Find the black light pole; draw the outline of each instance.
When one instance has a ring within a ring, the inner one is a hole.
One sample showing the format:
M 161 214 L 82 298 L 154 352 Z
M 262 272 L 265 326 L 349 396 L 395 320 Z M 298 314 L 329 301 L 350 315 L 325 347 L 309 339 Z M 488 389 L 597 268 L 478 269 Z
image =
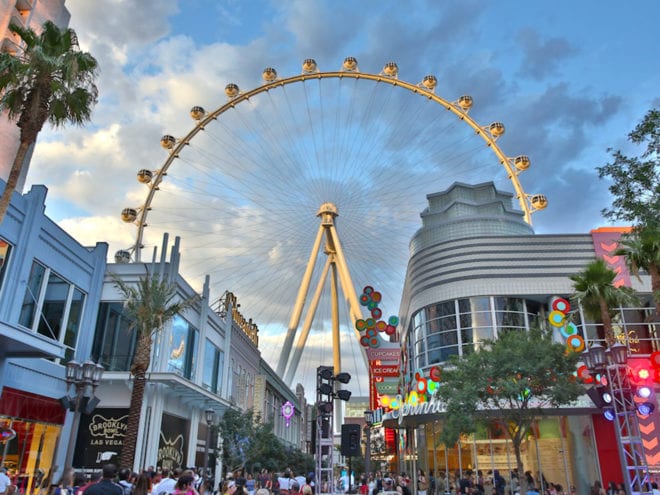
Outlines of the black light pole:
M 99 399 L 94 396 L 94 392 L 100 381 L 104 370 L 103 366 L 92 361 L 88 360 L 81 364 L 71 359 L 66 365 L 66 372 L 67 394 L 70 388 L 75 389 L 75 395 L 71 396 L 66 395 L 59 400 L 64 407 L 74 412 L 74 415 L 69 436 L 65 460 L 65 469 L 72 468 L 72 463 L 76 437 L 80 421 L 80 417 L 83 412 L 87 414 L 91 413 L 99 402 Z M 91 396 L 87 396 L 88 387 L 92 387 Z
M 206 480 L 209 478 L 209 446 L 211 442 L 211 427 L 214 422 L 215 416 L 215 411 L 212 409 L 207 409 L 205 412 L 205 417 L 207 425 L 207 429 L 205 449 L 204 462 L 204 474 L 203 479 Z
M 327 482 L 329 493 L 334 493 L 334 454 L 333 450 L 334 442 L 334 427 L 333 423 L 334 415 L 334 402 L 336 398 L 347 402 L 350 398 L 351 391 L 342 389 L 336 390 L 335 383 L 348 384 L 352 378 L 349 373 L 341 372 L 335 375 L 333 367 L 320 365 L 317 369 L 317 395 L 316 400 L 317 410 L 316 425 L 317 429 L 316 438 L 316 461 L 315 476 L 318 493 L 322 493 L 323 485 Z
M 370 474 L 371 448 L 371 427 L 373 423 L 373 411 L 369 410 L 364 411 L 364 415 L 366 426 L 366 436 L 365 459 L 365 470 L 367 477 L 368 481 Z

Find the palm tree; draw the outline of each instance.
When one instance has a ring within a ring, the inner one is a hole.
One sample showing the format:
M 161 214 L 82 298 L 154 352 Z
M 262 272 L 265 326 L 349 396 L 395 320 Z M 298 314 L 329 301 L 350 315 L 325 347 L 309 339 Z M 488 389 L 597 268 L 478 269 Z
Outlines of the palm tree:
M 9 119 L 15 120 L 20 130 L 19 146 L 0 201 L 0 225 L 2 223 L 20 176 L 29 149 L 35 142 L 46 121 L 56 127 L 69 123 L 81 125 L 90 119 L 91 111 L 97 100 L 97 89 L 94 83 L 97 72 L 97 60 L 88 53 L 79 51 L 76 33 L 71 29 L 61 29 L 52 22 L 48 21 L 43 24 L 41 33 L 37 34 L 32 29 L 10 24 L 9 29 L 21 37 L 22 45 L 18 54 L 0 53 L 0 111 L 7 111 Z
M 631 234 L 623 237 L 619 243 L 619 247 L 615 253 L 617 255 L 624 256 L 627 265 L 631 273 L 639 279 L 639 271 L 644 270 L 650 275 L 652 292 L 655 304 L 655 317 L 660 319 L 660 227 L 651 227 L 634 230 Z
M 127 422 L 127 428 L 120 458 L 120 465 L 124 467 L 133 468 L 136 444 L 146 381 L 146 374 L 150 366 L 151 350 L 154 336 L 161 331 L 167 322 L 194 302 L 196 298 L 191 298 L 174 302 L 177 295 L 176 285 L 168 280 L 155 275 L 151 275 L 147 272 L 146 276 L 140 278 L 136 286 L 129 285 L 115 276 L 114 281 L 125 300 L 125 314 L 134 320 L 133 327 L 137 333 L 136 347 L 130 371 L 133 376 L 133 385 Z
M 607 266 L 603 259 L 598 258 L 587 265 L 582 272 L 569 277 L 573 282 L 574 292 L 572 299 L 581 304 L 587 316 L 595 321 L 600 320 L 603 326 L 605 339 L 609 347 L 615 343 L 615 338 L 612 326 L 611 309 L 636 303 L 636 299 L 631 288 L 627 287 L 617 287 L 613 284 L 617 274 Z

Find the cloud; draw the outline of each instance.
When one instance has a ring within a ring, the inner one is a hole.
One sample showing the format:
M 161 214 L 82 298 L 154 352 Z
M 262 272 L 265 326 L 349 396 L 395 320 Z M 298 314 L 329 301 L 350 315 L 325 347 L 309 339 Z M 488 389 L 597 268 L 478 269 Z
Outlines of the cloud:
M 607 204 L 607 185 L 596 177 L 595 166 L 605 163 L 613 132 L 623 141 L 630 127 L 632 105 L 633 97 L 569 72 L 584 54 L 577 34 L 540 22 L 512 37 L 498 28 L 507 8 L 470 1 L 451 6 L 431 0 L 415 7 L 395 1 L 367 0 L 360 10 L 349 3 L 320 1 L 263 2 L 251 10 L 240 2 L 67 1 L 82 47 L 100 59 L 99 100 L 91 123 L 84 128 L 46 129 L 40 135 L 27 181 L 49 186 L 48 213 L 84 244 L 107 239 L 110 255 L 135 243 L 135 226 L 121 223 L 119 213 L 123 207 L 142 207 L 149 188 L 135 180 L 137 170 L 170 168 L 154 198 L 144 235 L 147 259 L 165 231 L 181 238 L 183 274 L 199 289 L 205 274 L 211 274 L 213 298 L 227 289 L 236 292 L 246 315 L 262 327 L 262 353 L 274 364 L 320 221 L 316 214 L 323 201 L 333 201 L 340 211 L 336 224 L 355 288 L 374 283 L 384 293 L 383 312 L 396 314 L 412 234 L 420 227 L 419 214 L 426 205 L 426 194 L 446 189 L 453 181 L 474 182 L 494 181 L 499 189 L 513 190 L 497 157 L 465 122 L 430 100 L 386 84 L 354 79 L 313 81 L 273 89 L 225 111 L 196 134 L 175 159 L 158 144 L 163 133 L 181 139 L 194 128 L 189 109 L 197 104 L 216 114 L 228 101 L 223 91 L 227 83 L 237 83 L 244 92 L 262 85 L 261 70 L 272 65 L 282 78 L 297 75 L 303 58 L 314 57 L 322 71 L 338 71 L 345 56 L 357 56 L 362 72 L 378 73 L 389 60 L 398 63 L 400 80 L 416 84 L 428 73 L 439 78 L 436 93 L 450 103 L 466 93 L 475 99 L 469 115 L 481 126 L 502 120 L 508 132 L 496 142 L 506 156 L 530 155 L 532 167 L 518 176 L 526 192 L 547 194 L 551 206 L 533 217 L 537 233 L 583 232 L 603 222 L 599 212 Z M 316 353 L 327 342 L 328 303 L 322 304 L 308 344 Z M 312 292 L 325 259 L 323 255 L 316 266 Z M 328 360 L 327 350 L 312 363 Z
M 550 75 L 555 75 L 559 70 L 563 61 L 577 52 L 576 48 L 570 44 L 568 40 L 560 37 L 552 37 L 542 40 L 539 32 L 530 28 L 522 29 L 517 34 L 516 39 L 522 51 L 523 56 L 519 74 L 524 77 L 529 77 L 540 81 Z

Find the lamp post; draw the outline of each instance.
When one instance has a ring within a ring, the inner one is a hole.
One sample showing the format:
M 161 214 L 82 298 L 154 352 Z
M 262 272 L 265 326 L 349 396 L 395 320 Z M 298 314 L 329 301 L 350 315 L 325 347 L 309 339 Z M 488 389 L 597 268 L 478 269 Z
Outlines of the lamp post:
M 72 468 L 72 463 L 76 437 L 79 426 L 81 413 L 89 414 L 93 411 L 100 401 L 94 396 L 94 392 L 100 381 L 104 370 L 103 366 L 88 359 L 82 364 L 72 360 L 66 364 L 66 372 L 67 394 L 71 387 L 75 391 L 75 395 L 71 396 L 66 395 L 60 400 L 64 407 L 74 412 L 74 414 L 68 441 L 65 462 L 65 468 Z M 91 387 L 91 395 L 87 396 L 88 387 Z
M 209 475 L 209 447 L 211 440 L 211 427 L 214 422 L 215 416 L 215 411 L 212 409 L 207 409 L 205 412 L 205 417 L 207 425 L 207 429 L 205 449 L 204 462 L 204 480 L 208 479 Z
M 371 410 L 364 411 L 364 415 L 366 427 L 366 436 L 365 459 L 365 470 L 367 477 L 368 481 L 370 474 L 371 448 L 371 427 L 373 423 L 373 411 Z
M 635 387 L 630 378 L 631 374 L 628 364 L 628 350 L 625 345 L 618 343 L 607 349 L 598 344 L 593 345 L 581 355 L 586 366 L 596 381 L 606 388 L 606 393 L 602 397 L 604 403 L 609 405 L 604 412 L 606 417 L 614 422 L 617 444 L 622 470 L 626 495 L 631 495 L 635 493 L 649 493 L 650 489 L 648 474 L 648 470 L 637 417 L 638 409 L 635 400 Z

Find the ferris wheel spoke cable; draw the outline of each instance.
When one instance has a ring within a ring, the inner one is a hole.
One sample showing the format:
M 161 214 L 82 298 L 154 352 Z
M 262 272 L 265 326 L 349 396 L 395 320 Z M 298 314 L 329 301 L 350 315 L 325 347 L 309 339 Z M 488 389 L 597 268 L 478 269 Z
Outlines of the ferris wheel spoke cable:
M 449 187 L 452 179 L 493 180 L 504 184 L 510 179 L 497 172 L 502 164 L 493 160 L 493 144 L 471 124 L 466 126 L 461 117 L 421 90 L 375 78 L 334 76 L 306 78 L 273 86 L 219 108 L 185 144 L 176 148 L 176 154 L 149 206 L 149 237 L 171 227 L 177 234 L 186 233 L 182 243 L 182 267 L 203 277 L 210 272 L 214 289 L 219 285 L 235 293 L 270 344 L 262 352 L 270 355 L 269 363 L 275 363 L 284 343 L 270 335 L 277 328 L 284 328 L 290 317 L 290 308 L 320 223 L 316 213 L 323 202 L 336 204 L 339 215 L 335 223 L 354 286 L 375 284 L 393 300 L 383 305 L 383 313 L 396 314 L 398 301 L 394 300 L 404 277 L 400 271 L 407 261 L 409 239 L 419 227 L 419 215 L 426 205 L 424 195 Z M 360 350 L 343 294 L 340 294 L 341 340 L 353 344 L 345 348 L 343 366 L 358 367 Z M 331 303 L 321 300 L 309 338 L 317 350 L 330 340 L 317 337 L 331 328 Z M 311 286 L 318 282 L 323 262 L 316 260 Z M 325 358 L 311 356 L 316 365 Z

